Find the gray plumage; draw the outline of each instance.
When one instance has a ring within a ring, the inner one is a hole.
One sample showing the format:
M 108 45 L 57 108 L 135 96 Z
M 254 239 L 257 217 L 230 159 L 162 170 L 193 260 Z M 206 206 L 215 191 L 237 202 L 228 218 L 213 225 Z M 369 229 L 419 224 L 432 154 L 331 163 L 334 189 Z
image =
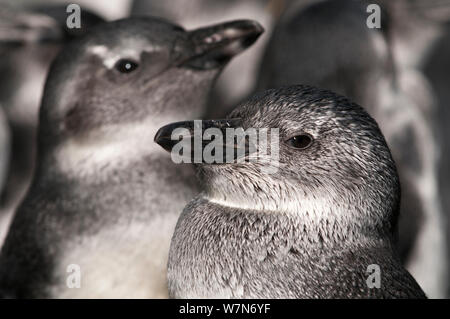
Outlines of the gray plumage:
M 256 161 L 237 164 L 199 165 L 199 172 L 206 190 L 188 204 L 179 218 L 171 244 L 168 269 L 169 290 L 171 297 L 182 298 L 424 298 L 424 294 L 415 281 L 402 266 L 393 243 L 397 222 L 400 191 L 395 165 L 384 139 L 376 123 L 362 108 L 343 97 L 327 91 L 305 86 L 291 86 L 267 91 L 254 96 L 231 113 L 228 118 L 241 119 L 242 128 L 280 128 L 280 154 L 278 173 L 266 174 L 267 162 L 263 156 Z M 370 289 L 367 284 L 367 266 L 375 263 L 381 267 L 381 287 Z M 308 148 L 301 150 L 293 148 L 286 143 L 289 138 L 306 133 L 313 137 L 313 142 Z
M 167 296 L 166 267 L 170 238 L 180 211 L 198 190 L 192 168 L 173 166 L 168 156 L 152 143 L 156 129 L 164 123 L 186 117 L 199 117 L 203 112 L 209 91 L 220 71 L 230 59 L 253 43 L 263 31 L 254 21 L 236 21 L 190 31 L 161 19 L 148 17 L 120 20 L 99 26 L 67 45 L 52 65 L 45 88 L 40 114 L 37 168 L 31 187 L 15 216 L 0 256 L 0 288 L 6 296 L 24 298 L 47 297 L 96 297 L 135 298 Z M 67 267 L 72 264 L 80 265 L 81 272 L 81 289 L 71 289 L 66 285 Z
M 433 104 L 428 82 L 414 65 L 425 47 L 422 40 L 413 33 L 403 36 L 405 24 L 415 24 L 413 15 L 407 15 L 396 7 L 397 2 L 385 1 L 393 6 L 381 7 L 381 29 L 369 29 L 366 24 L 368 16 L 367 7 L 370 2 L 350 0 L 331 0 L 314 4 L 288 14 L 277 26 L 268 45 L 260 70 L 258 89 L 274 88 L 281 85 L 306 84 L 328 89 L 348 97 L 364 107 L 379 123 L 396 161 L 402 186 L 402 199 L 399 238 L 399 246 L 402 259 L 427 293 L 434 297 L 443 297 L 446 279 L 445 237 L 437 181 L 437 142 L 432 129 L 431 117 Z M 414 45 L 410 48 L 407 39 Z M 427 28 L 422 32 L 427 36 Z

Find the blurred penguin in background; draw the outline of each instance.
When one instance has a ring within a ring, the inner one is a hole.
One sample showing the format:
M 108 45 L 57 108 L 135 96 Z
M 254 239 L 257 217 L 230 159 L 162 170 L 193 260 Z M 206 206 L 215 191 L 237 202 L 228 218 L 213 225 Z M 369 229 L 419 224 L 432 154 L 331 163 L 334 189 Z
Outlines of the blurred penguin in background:
M 392 49 L 398 69 L 402 70 L 404 75 L 402 83 L 407 87 L 410 94 L 420 98 L 420 87 L 428 86 L 432 93 L 433 103 L 420 103 L 428 119 L 433 123 L 432 128 L 438 142 L 438 186 L 441 202 L 446 235 L 447 257 L 450 258 L 450 165 L 450 144 L 449 140 L 450 132 L 448 124 L 450 120 L 450 94 L 448 89 L 450 82 L 450 0 L 406 0 L 388 1 L 382 2 L 387 6 L 392 17 Z M 446 297 L 450 297 L 450 285 L 447 285 Z M 447 268 L 450 272 L 450 262 L 447 260 Z
M 432 86 L 435 93 L 436 109 L 434 119 L 436 126 L 440 146 L 439 173 L 439 188 L 442 201 L 443 210 L 447 220 L 447 253 L 450 257 L 450 225 L 449 221 L 450 217 L 450 125 L 450 92 L 449 88 L 450 82 L 450 24 L 442 25 L 441 34 L 434 42 L 432 46 L 433 50 L 429 53 L 429 57 L 425 62 L 423 66 L 424 73 L 428 78 Z M 446 296 L 450 296 L 450 286 L 448 291 Z
M 3 107 L 11 127 L 12 132 L 11 153 L 11 162 L 5 188 L 2 194 L 2 199 L 0 203 L 0 217 L 2 221 L 0 225 L 0 247 L 6 232 L 10 218 L 28 188 L 33 172 L 36 147 L 36 132 L 38 120 L 37 116 L 45 80 L 50 64 L 63 45 L 72 39 L 81 35 L 90 27 L 104 21 L 97 15 L 87 10 L 82 9 L 81 16 L 81 28 L 69 29 L 66 24 L 67 17 L 66 6 L 43 6 L 31 7 L 27 10 L 3 6 L 0 10 L 0 51 L 2 58 L 0 65 L 0 103 Z
M 366 23 L 370 14 L 367 10 L 370 3 L 356 0 L 331 0 L 312 4 L 299 10 L 288 10 L 274 31 L 261 64 L 258 89 L 266 89 L 292 84 L 307 84 L 335 91 L 366 107 L 367 111 L 376 119 L 391 149 L 398 168 L 402 189 L 401 215 L 399 225 L 399 251 L 408 269 L 430 297 L 443 297 L 446 287 L 446 249 L 444 227 L 437 182 L 437 157 L 438 145 L 432 130 L 431 115 L 433 104 L 432 93 L 422 74 L 406 63 L 397 63 L 397 54 L 393 51 L 395 38 L 389 8 L 381 11 L 381 28 L 369 28 Z
M 433 118 L 435 124 L 440 147 L 439 170 L 439 188 L 442 201 L 443 210 L 446 218 L 447 240 L 447 256 L 450 257 L 450 160 L 450 92 L 449 88 L 450 84 L 450 1 L 441 2 L 441 5 L 432 5 L 432 2 L 425 6 L 422 19 L 434 25 L 434 35 L 426 53 L 420 64 L 420 66 L 433 88 L 436 106 Z M 448 285 L 447 297 L 450 297 L 450 285 Z M 447 268 L 450 272 L 450 261 Z
M 259 23 L 249 20 L 231 21 L 188 31 L 180 26 L 154 16 L 118 20 L 100 25 L 67 44 L 52 64 L 45 86 L 39 120 L 38 153 L 34 178 L 25 198 L 16 213 L 1 251 L 0 262 L 0 295 L 18 298 L 155 298 L 167 297 L 166 271 L 169 246 L 177 218 L 185 205 L 198 191 L 193 165 L 175 165 L 167 154 L 152 141 L 160 125 L 185 118 L 196 118 L 204 112 L 210 90 L 220 72 L 232 58 L 252 45 L 263 31 Z M 71 289 L 66 285 L 68 266 L 77 265 L 84 276 L 80 289 Z
M 218 81 L 216 86 L 211 95 L 210 107 L 205 116 L 209 118 L 222 118 L 232 110 L 238 103 L 252 92 L 256 83 L 258 68 L 265 46 L 275 22 L 288 4 L 294 2 L 299 6 L 318 0 L 190 0 L 134 0 L 131 12 L 132 15 L 147 15 L 160 16 L 179 23 L 189 28 L 194 28 L 199 26 L 227 20 L 242 19 L 252 19 L 257 21 L 264 27 L 265 32 L 251 50 L 244 53 L 231 62 Z

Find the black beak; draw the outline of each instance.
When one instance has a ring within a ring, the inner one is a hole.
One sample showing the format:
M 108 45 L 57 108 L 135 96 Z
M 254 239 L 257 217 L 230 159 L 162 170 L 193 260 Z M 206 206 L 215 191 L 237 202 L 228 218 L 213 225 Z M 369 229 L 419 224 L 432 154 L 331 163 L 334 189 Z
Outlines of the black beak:
M 211 120 L 186 121 L 169 124 L 159 129 L 154 138 L 154 141 L 174 156 L 177 156 L 185 162 L 216 164 L 223 163 L 231 163 L 238 159 L 243 158 L 252 153 L 257 151 L 255 145 L 251 143 L 248 135 L 238 133 L 245 131 L 241 126 L 242 120 L 238 118 L 233 119 Z M 210 151 L 205 155 L 205 149 Z M 182 153 L 179 151 L 183 148 Z M 209 159 L 207 155 L 211 155 Z
M 183 64 L 187 66 L 198 69 L 210 69 L 222 67 L 228 63 L 233 57 L 246 49 L 254 43 L 264 31 L 263 27 L 257 22 L 250 20 L 238 20 L 198 29 L 189 32 L 189 38 L 194 46 L 192 56 Z

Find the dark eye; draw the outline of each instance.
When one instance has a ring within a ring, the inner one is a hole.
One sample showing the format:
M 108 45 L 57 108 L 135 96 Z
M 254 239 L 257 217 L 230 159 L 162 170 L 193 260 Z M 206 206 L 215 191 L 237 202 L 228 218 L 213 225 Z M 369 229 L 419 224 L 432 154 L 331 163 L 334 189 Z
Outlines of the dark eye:
M 311 145 L 313 141 L 313 137 L 307 134 L 301 134 L 303 135 L 298 135 L 291 138 L 287 140 L 287 144 L 292 147 L 298 149 L 305 149 Z
M 138 65 L 137 63 L 131 60 L 127 59 L 120 59 L 120 60 L 116 62 L 115 67 L 119 72 L 124 73 L 129 73 L 137 69 Z

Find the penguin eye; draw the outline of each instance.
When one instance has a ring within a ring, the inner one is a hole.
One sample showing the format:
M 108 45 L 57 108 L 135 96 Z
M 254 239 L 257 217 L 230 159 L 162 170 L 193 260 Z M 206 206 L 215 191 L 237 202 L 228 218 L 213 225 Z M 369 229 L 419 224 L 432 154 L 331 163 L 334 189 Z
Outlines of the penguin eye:
M 301 134 L 288 139 L 286 143 L 290 146 L 297 149 L 301 149 L 302 150 L 307 148 L 312 144 L 313 140 L 312 136 L 308 134 Z
M 115 63 L 115 69 L 122 73 L 129 73 L 137 69 L 138 65 L 137 63 L 131 60 L 127 59 L 121 59 Z

